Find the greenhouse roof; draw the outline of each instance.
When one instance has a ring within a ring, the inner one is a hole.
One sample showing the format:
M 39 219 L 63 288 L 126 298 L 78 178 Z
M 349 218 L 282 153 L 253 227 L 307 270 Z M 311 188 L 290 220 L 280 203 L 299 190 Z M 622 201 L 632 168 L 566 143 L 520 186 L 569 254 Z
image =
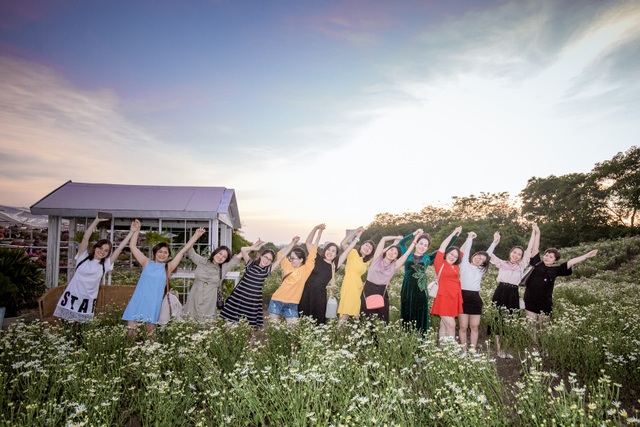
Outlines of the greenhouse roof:
M 162 186 L 105 184 L 99 183 L 79 183 L 68 181 L 31 206 L 31 213 L 37 215 L 59 216 L 63 218 L 95 217 L 99 211 L 109 212 L 116 218 L 124 218 L 191 219 L 196 220 L 217 219 L 236 229 L 241 227 L 238 209 L 234 190 L 223 187 Z

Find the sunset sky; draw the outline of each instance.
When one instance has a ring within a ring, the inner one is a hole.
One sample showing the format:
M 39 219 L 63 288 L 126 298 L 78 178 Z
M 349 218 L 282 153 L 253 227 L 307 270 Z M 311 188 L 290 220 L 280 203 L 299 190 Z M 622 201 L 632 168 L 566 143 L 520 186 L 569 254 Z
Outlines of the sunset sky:
M 426 205 L 446 204 L 455 196 L 506 191 L 517 196 L 530 178 L 590 171 L 595 164 L 640 143 L 640 1 L 433 1 L 429 0 L 377 1 L 123 1 L 9 0 L 0 2 L 0 205 L 28 207 L 66 181 L 150 185 L 222 186 L 235 189 L 245 237 L 283 243 L 297 234 L 304 238 L 314 224 L 326 222 L 325 239 L 339 241 L 346 229 L 369 224 L 377 213 L 417 211 Z

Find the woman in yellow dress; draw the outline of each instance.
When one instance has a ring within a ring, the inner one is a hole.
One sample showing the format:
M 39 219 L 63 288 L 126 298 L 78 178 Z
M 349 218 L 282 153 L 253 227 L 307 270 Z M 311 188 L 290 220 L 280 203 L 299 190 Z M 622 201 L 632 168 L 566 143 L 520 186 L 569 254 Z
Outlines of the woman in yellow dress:
M 363 286 L 363 282 L 362 277 L 367 270 L 374 252 L 375 244 L 369 240 L 365 241 L 360 247 L 359 251 L 354 248 L 364 230 L 364 227 L 359 227 L 346 236 L 341 243 L 343 251 L 342 257 L 346 257 L 345 275 L 341 287 L 340 300 L 338 308 L 339 318 L 339 322 L 344 322 L 348 320 L 350 316 L 359 317 L 361 309 L 361 297 Z

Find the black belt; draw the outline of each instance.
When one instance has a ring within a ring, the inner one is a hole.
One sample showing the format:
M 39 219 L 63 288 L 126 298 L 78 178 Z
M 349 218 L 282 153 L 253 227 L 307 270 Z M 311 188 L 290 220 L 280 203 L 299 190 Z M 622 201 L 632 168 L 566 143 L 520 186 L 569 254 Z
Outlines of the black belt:
M 520 286 L 517 284 L 512 284 L 504 282 L 499 282 L 499 284 L 504 285 L 511 287 L 517 288 Z

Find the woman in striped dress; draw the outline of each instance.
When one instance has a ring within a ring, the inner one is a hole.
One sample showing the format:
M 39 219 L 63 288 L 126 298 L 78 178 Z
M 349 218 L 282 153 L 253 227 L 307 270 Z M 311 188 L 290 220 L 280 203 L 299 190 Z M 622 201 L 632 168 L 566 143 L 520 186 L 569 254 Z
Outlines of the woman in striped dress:
M 283 259 L 287 256 L 288 252 L 281 252 L 281 256 L 276 259 L 276 255 L 273 250 L 267 249 L 261 252 L 259 257 L 254 260 L 249 256 L 250 252 L 258 250 L 266 243 L 259 239 L 256 243 L 249 247 L 242 247 L 240 252 L 237 256 L 242 257 L 246 263 L 245 271 L 240 281 L 225 302 L 224 307 L 219 315 L 228 322 L 232 323 L 236 323 L 244 318 L 253 327 L 259 327 L 263 326 L 263 318 L 262 287 L 264 282 L 273 269 L 277 267 Z

